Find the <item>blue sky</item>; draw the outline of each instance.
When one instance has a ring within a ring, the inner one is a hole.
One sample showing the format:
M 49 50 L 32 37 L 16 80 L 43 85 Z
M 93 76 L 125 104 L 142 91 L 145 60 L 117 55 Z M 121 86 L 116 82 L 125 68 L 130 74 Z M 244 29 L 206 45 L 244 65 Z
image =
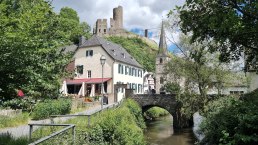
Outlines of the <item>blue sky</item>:
M 167 39 L 168 49 L 169 51 L 173 53 L 180 53 L 180 49 L 173 43 L 168 40 Z M 145 32 L 145 30 L 143 29 L 138 28 L 134 28 L 129 31 L 137 34 L 141 36 L 144 36 Z M 148 31 L 148 37 L 153 38 L 154 34 L 155 36 L 154 32 L 150 31 Z M 158 43 L 159 38 L 155 41 Z M 158 33 L 157 31 L 158 34 L 155 34 L 159 36 L 159 31 Z M 168 31 L 167 33 L 169 33 Z

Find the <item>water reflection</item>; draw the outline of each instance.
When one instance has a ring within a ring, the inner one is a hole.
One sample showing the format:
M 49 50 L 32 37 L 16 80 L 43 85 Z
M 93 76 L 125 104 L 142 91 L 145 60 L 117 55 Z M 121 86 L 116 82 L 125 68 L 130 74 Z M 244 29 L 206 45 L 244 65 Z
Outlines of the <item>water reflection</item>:
M 191 129 L 174 130 L 172 124 L 172 116 L 168 115 L 170 116 L 163 117 L 158 119 L 154 121 L 148 121 L 146 122 L 147 126 L 147 130 L 145 132 L 145 136 L 148 142 L 148 144 L 153 145 L 193 145 L 195 141 L 195 139 Z

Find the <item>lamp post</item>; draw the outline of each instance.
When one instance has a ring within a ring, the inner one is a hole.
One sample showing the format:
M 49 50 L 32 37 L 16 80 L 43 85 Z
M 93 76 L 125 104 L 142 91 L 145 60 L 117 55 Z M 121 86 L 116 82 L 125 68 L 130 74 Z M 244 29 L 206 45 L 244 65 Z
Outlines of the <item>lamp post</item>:
M 104 93 L 104 89 L 103 76 L 103 67 L 105 63 L 106 59 L 104 55 L 103 54 L 100 58 L 100 62 L 102 66 L 102 81 L 101 90 L 102 94 L 101 103 L 101 109 L 103 109 L 103 103 Z

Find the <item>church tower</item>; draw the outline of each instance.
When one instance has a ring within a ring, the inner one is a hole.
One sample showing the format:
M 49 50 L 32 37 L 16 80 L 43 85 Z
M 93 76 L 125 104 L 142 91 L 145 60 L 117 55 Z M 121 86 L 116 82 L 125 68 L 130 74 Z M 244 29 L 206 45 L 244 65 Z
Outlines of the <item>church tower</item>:
M 162 22 L 160 38 L 159 44 L 159 48 L 158 53 L 156 57 L 156 72 L 155 70 L 156 76 L 156 87 L 155 85 L 156 92 L 157 94 L 164 93 L 165 93 L 164 87 L 163 87 L 166 81 L 166 76 L 164 72 L 164 69 L 165 65 L 169 60 L 167 48 L 167 46 L 165 34 L 163 23 L 164 22 Z

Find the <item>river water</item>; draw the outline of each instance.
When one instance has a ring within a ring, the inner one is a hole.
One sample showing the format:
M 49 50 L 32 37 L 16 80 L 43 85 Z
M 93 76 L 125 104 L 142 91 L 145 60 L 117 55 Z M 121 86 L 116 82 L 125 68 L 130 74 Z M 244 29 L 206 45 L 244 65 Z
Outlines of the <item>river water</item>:
M 174 130 L 172 125 L 173 119 L 171 115 L 169 115 L 167 116 L 158 118 L 158 119 L 146 122 L 147 128 L 147 129 L 145 132 L 145 137 L 149 145 L 194 145 L 195 141 L 196 141 L 193 133 L 191 128 L 179 130 Z

